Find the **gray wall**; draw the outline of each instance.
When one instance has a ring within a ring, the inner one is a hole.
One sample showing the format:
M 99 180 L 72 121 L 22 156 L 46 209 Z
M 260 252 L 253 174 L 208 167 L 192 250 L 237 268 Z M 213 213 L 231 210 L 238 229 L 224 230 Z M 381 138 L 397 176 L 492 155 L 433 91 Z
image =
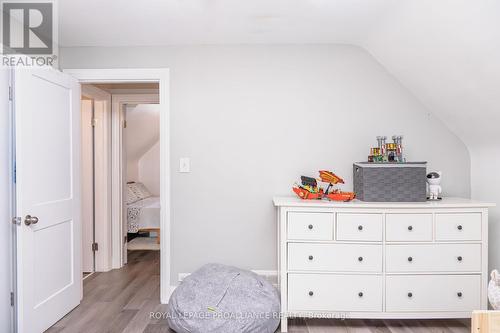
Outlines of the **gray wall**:
M 446 195 L 470 197 L 470 156 L 462 141 L 453 134 L 371 56 L 360 48 L 341 45 L 280 46 L 203 46 L 104 48 L 62 48 L 60 52 L 61 68 L 97 68 L 166 67 L 171 69 L 171 98 L 172 234 L 172 279 L 176 281 L 178 273 L 192 271 L 206 262 L 219 262 L 252 269 L 275 269 L 275 217 L 272 201 L 274 195 L 291 195 L 291 185 L 302 175 L 316 176 L 319 169 L 330 169 L 346 179 L 346 190 L 351 188 L 352 162 L 366 159 L 370 147 L 376 144 L 375 135 L 403 134 L 408 159 L 415 161 L 427 160 L 430 168 L 443 171 L 445 176 L 443 186 Z M 179 157 L 191 157 L 191 174 L 177 173 Z
M 489 244 L 488 248 L 489 252 L 489 270 L 500 269 L 500 208 L 498 205 L 500 203 L 500 189 L 498 185 L 500 182 L 500 174 L 498 171 L 500 168 L 500 143 L 497 137 L 489 144 L 477 145 L 473 145 L 469 147 L 471 154 L 471 173 L 472 177 L 471 182 L 471 190 L 473 199 L 496 203 L 497 206 L 489 209 Z
M 11 308 L 10 303 L 11 281 L 11 275 L 12 271 L 11 266 L 11 231 L 12 225 L 10 221 L 11 214 L 10 211 L 10 184 L 11 182 L 9 170 L 10 150 L 9 130 L 10 126 L 9 110 L 8 87 L 9 82 L 8 77 L 8 70 L 4 69 L 0 69 L 0 165 L 0 266 L 0 332 L 11 332 Z

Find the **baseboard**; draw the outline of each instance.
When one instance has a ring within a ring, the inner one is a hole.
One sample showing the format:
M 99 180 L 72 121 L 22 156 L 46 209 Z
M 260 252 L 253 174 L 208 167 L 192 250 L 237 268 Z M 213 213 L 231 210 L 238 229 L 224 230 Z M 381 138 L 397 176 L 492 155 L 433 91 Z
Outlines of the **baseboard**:
M 178 276 L 178 282 L 180 283 L 187 277 L 192 273 L 179 273 Z
M 277 281 L 277 278 L 278 274 L 276 270 L 250 270 L 254 273 L 260 276 L 264 277 L 269 280 L 272 280 Z M 178 276 L 178 282 L 182 282 L 185 278 L 191 274 L 192 273 L 179 273 Z
M 276 270 L 250 270 L 253 272 L 258 275 L 263 277 L 267 280 L 274 286 L 278 289 L 278 274 Z M 178 276 L 178 282 L 180 283 L 187 277 L 192 273 L 179 273 Z M 177 286 L 171 286 L 171 293 L 174 291 Z

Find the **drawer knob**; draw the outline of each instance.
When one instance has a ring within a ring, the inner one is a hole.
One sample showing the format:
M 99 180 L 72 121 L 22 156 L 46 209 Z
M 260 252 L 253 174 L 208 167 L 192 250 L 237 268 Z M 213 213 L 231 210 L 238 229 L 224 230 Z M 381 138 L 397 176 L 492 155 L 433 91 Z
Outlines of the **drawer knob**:
M 462 230 L 463 229 L 462 225 L 458 225 L 457 228 L 458 230 Z
M 463 260 L 462 256 L 458 256 L 457 259 L 458 261 L 462 261 Z
M 308 259 L 311 260 L 313 260 L 313 256 L 311 255 L 309 255 Z
M 313 296 L 314 295 L 313 291 L 309 291 L 309 296 Z
M 458 292 L 457 295 L 458 297 L 462 297 L 463 296 L 462 292 Z
M 358 257 L 358 261 L 361 262 L 363 261 L 363 257 L 359 256 L 361 257 Z
M 363 292 L 359 292 L 358 295 L 359 297 L 363 297 Z
M 363 230 L 363 226 L 361 225 L 359 225 L 358 228 L 359 231 L 362 231 Z
M 308 229 L 312 230 L 313 229 L 313 225 L 311 224 L 309 224 L 308 227 Z
M 413 296 L 412 292 L 410 292 L 406 295 L 410 298 L 414 297 Z
M 408 226 L 408 230 L 411 231 L 413 230 L 413 228 L 410 224 L 410 226 Z
M 411 262 L 413 261 L 413 258 L 412 257 L 408 257 L 408 261 Z

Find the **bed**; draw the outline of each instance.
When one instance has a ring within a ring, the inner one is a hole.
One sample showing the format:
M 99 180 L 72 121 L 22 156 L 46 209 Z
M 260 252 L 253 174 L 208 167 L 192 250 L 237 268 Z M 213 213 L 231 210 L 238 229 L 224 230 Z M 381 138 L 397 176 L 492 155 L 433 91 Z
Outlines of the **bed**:
M 142 183 L 136 182 L 127 183 L 126 197 L 127 213 L 127 233 L 137 233 L 143 231 L 153 231 L 157 233 L 157 242 L 159 245 L 160 239 L 160 198 L 152 195 Z

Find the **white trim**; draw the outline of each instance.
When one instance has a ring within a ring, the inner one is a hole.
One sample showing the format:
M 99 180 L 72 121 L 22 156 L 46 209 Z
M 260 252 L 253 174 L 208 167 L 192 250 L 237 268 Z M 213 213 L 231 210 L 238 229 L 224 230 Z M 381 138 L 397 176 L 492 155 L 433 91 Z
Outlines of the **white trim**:
M 112 218 L 111 207 L 112 194 L 111 190 L 112 162 L 110 157 L 111 153 L 111 94 L 105 91 L 89 85 L 82 85 L 81 90 L 81 95 L 92 99 L 96 102 L 104 104 L 104 115 L 102 122 L 101 131 L 95 131 L 96 143 L 101 141 L 100 150 L 95 144 L 95 148 L 96 165 L 98 160 L 102 160 L 103 168 L 95 168 L 95 179 L 99 178 L 104 180 L 106 184 L 104 185 L 98 182 L 95 183 L 96 202 L 100 200 L 100 204 L 94 206 L 95 214 L 95 240 L 99 245 L 99 251 L 95 252 L 95 272 L 106 272 L 112 269 L 112 261 L 113 253 L 110 241 L 105 241 L 111 239 L 112 233 L 112 225 L 111 220 Z
M 269 280 L 270 278 L 277 280 L 278 276 L 278 271 L 276 270 L 252 270 L 250 271 Z M 190 275 L 192 274 L 190 273 L 179 273 L 178 276 L 178 280 L 179 284 L 181 282 Z
M 125 216 L 125 208 L 123 205 L 123 198 L 125 178 L 125 173 L 123 157 L 123 128 L 124 116 L 122 111 L 125 104 L 159 104 L 159 94 L 131 94 L 129 95 L 112 95 L 111 143 L 112 161 L 111 160 L 112 170 L 119 170 L 119 172 L 114 172 L 111 179 L 113 198 L 111 206 L 112 215 L 111 226 L 112 231 L 111 235 L 112 251 L 112 269 L 118 269 L 128 262 L 123 254 L 124 250 L 123 238 L 126 233 L 123 228 Z
M 279 290 L 280 288 L 279 284 L 278 271 L 276 270 L 250 270 L 254 273 L 265 278 L 268 281 L 277 289 Z M 178 276 L 178 282 L 180 283 L 192 273 L 179 273 Z M 170 288 L 170 293 L 169 297 L 174 291 L 177 287 L 179 285 L 171 285 Z
M 15 200 L 16 196 L 14 178 L 15 162 L 15 124 L 14 105 L 13 100 L 9 100 L 5 105 L 7 105 L 7 109 L 2 111 L 6 111 L 7 113 L 6 119 L 8 120 L 7 128 L 8 128 L 8 149 L 8 165 L 7 169 L 10 180 L 7 186 L 8 188 L 8 213 L 10 218 L 15 218 L 16 204 Z M 16 300 L 17 284 L 17 246 L 16 242 L 17 236 L 17 227 L 10 223 L 9 234 L 9 265 L 11 269 L 10 282 L 9 280 L 10 291 L 14 293 L 14 297 Z M 17 319 L 19 314 L 19 310 L 17 306 L 10 307 L 10 327 L 13 332 L 17 332 Z M 14 79 L 14 73 L 12 69 L 10 70 L 3 70 L 7 72 L 6 78 L 9 89 L 13 89 Z M 4 79 L 2 74 L 2 80 Z
M 171 293 L 170 286 L 170 228 L 171 224 L 170 188 L 170 130 L 169 89 L 169 69 L 164 68 L 150 69 L 66 69 L 65 72 L 75 77 L 82 83 L 100 83 L 123 82 L 159 82 L 160 126 L 160 144 L 161 148 L 160 159 L 160 168 L 162 172 L 160 176 L 161 216 L 161 239 L 166 241 L 161 241 L 160 280 L 160 299 L 161 303 L 166 304 Z

